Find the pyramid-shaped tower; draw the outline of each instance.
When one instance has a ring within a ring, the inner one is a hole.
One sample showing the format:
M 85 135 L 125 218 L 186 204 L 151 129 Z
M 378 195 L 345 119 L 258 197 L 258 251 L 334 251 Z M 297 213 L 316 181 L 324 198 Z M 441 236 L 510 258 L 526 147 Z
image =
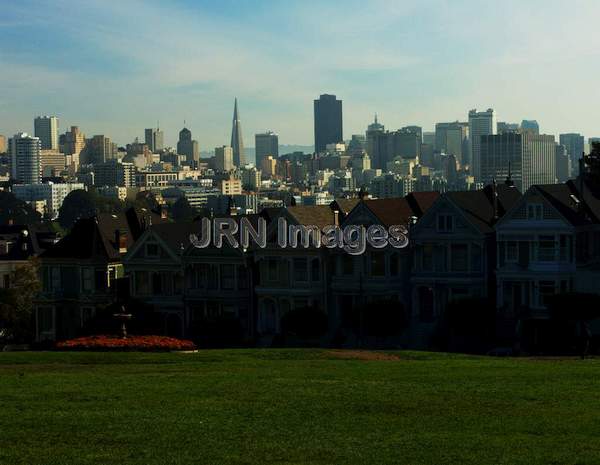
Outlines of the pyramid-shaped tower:
M 234 104 L 234 110 L 232 128 L 231 142 L 231 146 L 233 150 L 233 162 L 235 166 L 239 167 L 245 165 L 245 160 L 243 140 L 242 136 L 241 123 L 239 116 L 237 102 L 237 97 Z

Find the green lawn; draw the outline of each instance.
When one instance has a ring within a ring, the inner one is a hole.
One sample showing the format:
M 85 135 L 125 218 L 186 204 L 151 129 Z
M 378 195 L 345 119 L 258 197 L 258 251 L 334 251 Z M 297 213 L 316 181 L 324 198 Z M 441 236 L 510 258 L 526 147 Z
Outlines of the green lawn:
M 386 463 L 559 464 L 600 463 L 600 360 L 495 359 L 409 352 L 383 353 L 345 353 L 315 350 L 235 350 L 179 354 L 104 353 L 0 353 L 0 464 L 226 464 L 311 463 L 319 464 Z

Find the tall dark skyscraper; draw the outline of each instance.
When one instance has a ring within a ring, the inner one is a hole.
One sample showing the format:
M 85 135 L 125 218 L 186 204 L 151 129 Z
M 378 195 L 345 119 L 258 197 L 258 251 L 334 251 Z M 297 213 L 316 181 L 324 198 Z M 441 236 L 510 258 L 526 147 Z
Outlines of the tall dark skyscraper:
M 233 150 L 233 162 L 235 166 L 239 167 L 245 165 L 245 158 L 241 124 L 238 111 L 237 98 L 235 99 L 234 108 L 233 121 L 232 125 L 231 146 Z
M 190 130 L 184 127 L 179 133 L 179 140 L 177 144 L 177 150 L 178 154 L 186 156 L 186 162 L 191 166 L 196 166 L 199 160 L 199 152 L 198 143 L 196 140 L 192 140 L 192 134 Z
M 343 142 L 343 130 L 342 107 L 342 101 L 336 99 L 335 95 L 322 94 L 319 99 L 314 101 L 314 124 L 315 146 L 315 152 L 325 152 L 327 144 L 338 143 Z

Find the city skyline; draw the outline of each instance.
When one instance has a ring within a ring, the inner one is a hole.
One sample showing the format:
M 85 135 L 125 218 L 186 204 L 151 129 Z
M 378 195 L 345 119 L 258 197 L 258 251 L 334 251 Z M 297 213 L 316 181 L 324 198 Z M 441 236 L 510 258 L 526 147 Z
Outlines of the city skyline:
M 381 1 L 319 4 L 294 2 L 280 5 L 265 1 L 232 8 L 213 2 L 130 2 L 118 5 L 94 1 L 81 4 L 63 0 L 57 2 L 27 1 L 5 6 L 0 26 L 2 72 L 0 84 L 7 91 L 0 99 L 0 133 L 9 136 L 23 130 L 33 134 L 33 116 L 49 114 L 59 116 L 62 131 L 77 124 L 86 134 L 105 134 L 122 145 L 138 137 L 143 140 L 144 130 L 160 119 L 166 145 L 174 146 L 185 119 L 203 152 L 230 140 L 231 101 L 238 96 L 247 145 L 256 134 L 268 128 L 278 133 L 282 143 L 311 145 L 313 138 L 312 101 L 321 94 L 332 93 L 344 102 L 344 135 L 363 133 L 375 112 L 390 130 L 415 124 L 431 131 L 437 122 L 466 121 L 469 108 L 495 108 L 499 121 L 538 120 L 542 134 L 579 133 L 592 138 L 600 104 L 593 80 L 597 66 L 592 59 L 600 41 L 588 28 L 577 27 L 600 12 L 599 4 L 589 1 L 577 2 L 577 9 L 564 1 L 518 3 L 511 1 L 479 11 L 476 2 L 430 2 L 425 8 L 414 2 L 398 3 Z M 228 34 L 215 34 L 229 23 Z

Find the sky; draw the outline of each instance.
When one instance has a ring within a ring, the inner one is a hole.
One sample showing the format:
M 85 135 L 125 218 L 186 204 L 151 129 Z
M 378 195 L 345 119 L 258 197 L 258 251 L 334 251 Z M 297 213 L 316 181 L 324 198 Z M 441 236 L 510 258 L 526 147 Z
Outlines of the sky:
M 280 135 L 280 144 L 313 144 L 313 100 L 323 93 L 333 93 L 343 100 L 344 138 L 364 132 L 376 112 L 389 130 L 415 124 L 432 131 L 436 122 L 466 120 L 469 109 L 495 108 L 499 121 L 519 122 L 523 119 L 537 119 L 543 133 L 580 132 L 587 137 L 600 136 L 600 35 L 594 29 L 600 14 L 600 0 L 505 0 L 501 2 L 486 0 L 299 0 L 218 0 L 1 0 L 0 5 L 0 134 L 11 135 L 19 131 L 32 132 L 35 115 L 58 115 L 61 132 L 77 124 L 88 137 L 103 133 L 123 146 L 160 122 L 167 144 L 174 146 L 185 121 L 203 151 L 229 143 L 234 99 L 238 98 L 245 146 L 254 146 L 254 133 L 272 130 Z

